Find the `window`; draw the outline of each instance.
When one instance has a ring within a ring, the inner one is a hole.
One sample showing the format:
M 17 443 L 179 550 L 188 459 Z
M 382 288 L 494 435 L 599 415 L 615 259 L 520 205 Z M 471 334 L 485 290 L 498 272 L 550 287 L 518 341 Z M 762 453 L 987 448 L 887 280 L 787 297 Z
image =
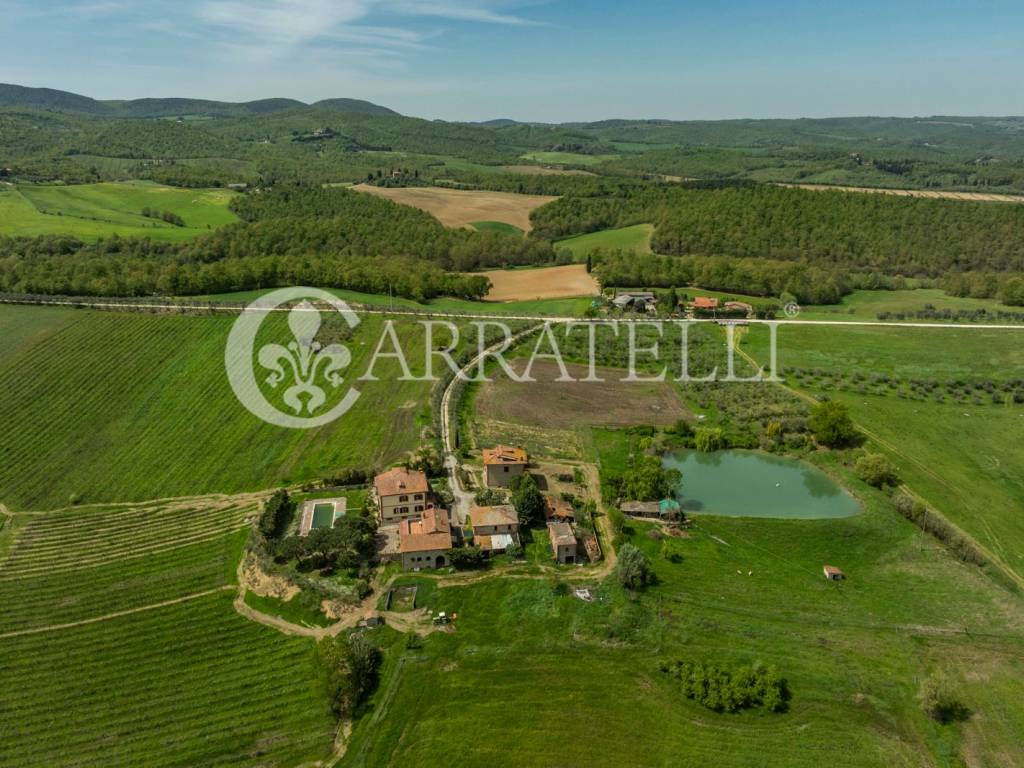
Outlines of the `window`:
M 423 505 L 416 505 L 415 508 L 414 512 L 422 512 L 424 509 Z
M 414 495 L 414 500 L 422 500 L 423 498 L 423 494 L 419 494 L 419 493 Z
M 503 471 L 506 473 L 510 472 L 509 471 L 509 467 L 507 466 L 503 466 Z
M 399 498 L 399 502 L 407 502 L 408 500 L 408 495 L 401 495 Z
M 408 514 L 409 508 L 406 506 L 402 507 L 401 507 L 396 510 L 398 514 Z

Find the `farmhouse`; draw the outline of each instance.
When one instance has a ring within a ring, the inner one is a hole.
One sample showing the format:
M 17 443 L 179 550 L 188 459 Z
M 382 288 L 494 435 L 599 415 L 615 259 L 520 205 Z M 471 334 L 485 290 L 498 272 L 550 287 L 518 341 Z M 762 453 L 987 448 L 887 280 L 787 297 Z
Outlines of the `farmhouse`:
M 440 568 L 447 565 L 447 553 L 453 547 L 452 531 L 447 511 L 431 506 L 423 511 L 421 519 L 417 520 L 404 519 L 399 524 L 399 548 L 404 570 L 416 570 L 426 568 Z
M 575 511 L 571 503 L 558 496 L 548 494 L 544 496 L 546 520 L 553 521 L 571 523 L 575 521 Z
M 612 301 L 613 306 L 620 309 L 630 309 L 640 312 L 646 311 L 650 312 L 656 310 L 657 298 L 653 292 L 643 291 L 632 291 L 618 294 Z
M 497 505 L 485 507 L 474 506 L 470 513 L 472 523 L 475 545 L 485 552 L 492 553 L 498 553 L 503 552 L 513 545 L 518 543 L 519 522 L 517 513 L 512 505 Z
M 549 522 L 547 526 L 549 535 L 552 552 L 557 562 L 561 564 L 572 564 L 576 562 L 577 550 L 577 542 L 571 525 L 563 522 Z
M 690 304 L 691 308 L 697 311 L 713 311 L 717 309 L 719 305 L 719 300 L 715 297 L 697 296 Z
M 430 487 L 425 473 L 418 470 L 408 470 L 403 467 L 396 467 L 376 476 L 374 480 L 374 488 L 380 512 L 381 521 L 385 523 L 406 518 L 417 517 L 424 511 L 430 491 Z
M 499 445 L 492 449 L 484 449 L 483 456 L 486 478 L 486 486 L 491 487 L 509 487 L 512 479 L 523 474 L 526 468 L 528 461 L 525 449 L 517 447 Z

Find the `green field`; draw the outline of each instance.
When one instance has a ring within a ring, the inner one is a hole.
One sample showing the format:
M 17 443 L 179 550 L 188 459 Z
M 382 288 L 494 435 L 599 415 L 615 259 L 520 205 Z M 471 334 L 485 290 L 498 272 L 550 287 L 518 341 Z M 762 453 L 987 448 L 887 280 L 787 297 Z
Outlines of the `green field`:
M 536 151 L 521 155 L 522 159 L 541 164 L 553 164 L 587 166 L 600 164 L 608 160 L 616 159 L 619 155 L 611 154 L 586 154 L 566 152 Z
M 888 390 L 859 392 L 855 386 L 842 392 L 809 384 L 802 387 L 815 394 L 826 394 L 847 403 L 854 417 L 879 447 L 891 455 L 905 482 L 945 516 L 976 539 L 1000 565 L 1019 575 L 1024 575 L 1024 518 L 1008 511 L 1024 509 L 1024 406 L 983 400 L 960 403 L 945 395 L 940 403 L 933 398 L 913 399 Z M 779 370 L 795 386 L 802 386 L 791 373 L 794 368 L 841 372 L 846 375 L 879 373 L 910 380 L 999 382 L 1024 377 L 1023 331 L 999 330 L 786 326 L 779 330 Z M 761 361 L 767 360 L 767 332 L 755 328 L 744 344 Z
M 523 231 L 514 225 L 503 222 L 495 221 L 478 221 L 470 223 L 476 230 L 494 232 L 515 236 L 523 236 Z
M 37 307 L 0 306 L 0 338 L 6 338 L 6 327 L 14 327 L 20 340 L 0 358 L 0 389 L 6 393 L 0 405 L 0 456 L 0 502 L 17 509 L 65 506 L 74 494 L 83 502 L 132 501 L 209 492 L 231 493 L 314 479 L 344 466 L 384 466 L 418 445 L 420 428 L 428 422 L 429 382 L 371 382 L 358 386 L 362 396 L 344 417 L 318 430 L 292 430 L 271 426 L 253 416 L 239 404 L 224 375 L 224 346 L 233 318 L 170 316 L 44 310 L 45 320 L 36 320 Z M 347 377 L 363 374 L 384 323 L 378 316 L 367 316 L 349 344 L 354 359 Z M 408 349 L 421 349 L 422 328 L 402 319 L 395 326 Z M 376 372 L 382 378 L 399 369 L 395 360 L 382 360 Z M 409 355 L 413 371 L 422 371 L 422 353 Z
M 116 234 L 125 237 L 148 237 L 158 240 L 181 241 L 239 220 L 227 207 L 236 193 L 222 189 L 201 190 L 172 188 L 147 182 L 136 181 L 77 185 L 34 185 L 0 186 L 0 235 L 17 236 L 33 236 L 49 234 L 66 234 L 88 241 Z M 181 227 L 141 215 L 144 207 L 176 214 L 184 220 L 185 226 Z
M 650 252 L 650 242 L 654 227 L 649 224 L 639 224 L 632 226 L 606 230 L 572 237 L 556 242 L 556 249 L 567 248 L 572 252 L 576 261 L 583 261 L 589 253 L 596 249 L 630 251 L 644 253 Z

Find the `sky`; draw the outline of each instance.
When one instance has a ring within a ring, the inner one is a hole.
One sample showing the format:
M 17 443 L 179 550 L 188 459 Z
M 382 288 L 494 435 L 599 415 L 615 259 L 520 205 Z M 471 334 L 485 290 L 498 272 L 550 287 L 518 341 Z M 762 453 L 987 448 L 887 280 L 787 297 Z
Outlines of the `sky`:
M 235 101 L 284 96 L 310 102 L 333 97 L 364 98 L 410 115 L 451 120 L 483 120 L 506 117 L 530 121 L 557 122 L 623 118 L 711 119 L 869 115 L 1024 115 L 1024 4 L 1018 0 L 791 0 L 787 2 L 744 0 L 179 0 L 0 0 L 0 82 L 67 90 L 102 99 L 179 96 Z

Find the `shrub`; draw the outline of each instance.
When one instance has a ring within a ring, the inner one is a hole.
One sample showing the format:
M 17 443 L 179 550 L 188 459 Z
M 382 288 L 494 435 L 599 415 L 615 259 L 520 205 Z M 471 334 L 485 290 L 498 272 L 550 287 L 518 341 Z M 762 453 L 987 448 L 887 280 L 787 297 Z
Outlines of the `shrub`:
M 635 591 L 640 590 L 652 582 L 654 574 L 651 570 L 650 561 L 644 553 L 631 544 L 627 543 L 618 551 L 618 560 L 616 566 L 616 574 L 620 583 L 627 589 Z
M 358 705 L 376 685 L 381 658 L 381 652 L 363 633 L 351 635 L 324 639 L 317 646 L 316 655 L 320 685 L 328 699 L 331 711 L 340 717 L 350 717 Z
M 882 454 L 869 453 L 859 458 L 855 465 L 855 472 L 858 478 L 868 484 L 877 488 L 887 485 L 897 485 L 899 480 L 896 470 L 890 461 Z
M 661 663 L 661 670 L 679 680 L 684 695 L 710 709 L 720 712 L 734 712 L 744 709 L 760 707 L 769 712 L 785 712 L 789 695 L 787 683 L 774 668 L 757 663 L 750 666 L 741 666 L 730 670 L 716 665 L 708 665 L 679 661 L 672 663 Z
M 721 428 L 706 428 L 702 427 L 697 429 L 695 436 L 695 445 L 698 451 L 707 453 L 719 450 L 723 444 L 723 436 Z
M 267 540 L 279 538 L 286 528 L 295 507 L 286 489 L 279 489 L 266 501 L 258 523 L 258 530 Z
M 455 548 L 448 551 L 448 559 L 452 566 L 459 570 L 469 570 L 483 568 L 487 563 L 487 558 L 484 552 L 478 546 Z
M 966 708 L 959 699 L 951 678 L 945 672 L 937 671 L 923 681 L 919 694 L 919 698 L 922 708 L 927 715 L 938 722 L 945 723 L 963 719 L 967 712 Z

